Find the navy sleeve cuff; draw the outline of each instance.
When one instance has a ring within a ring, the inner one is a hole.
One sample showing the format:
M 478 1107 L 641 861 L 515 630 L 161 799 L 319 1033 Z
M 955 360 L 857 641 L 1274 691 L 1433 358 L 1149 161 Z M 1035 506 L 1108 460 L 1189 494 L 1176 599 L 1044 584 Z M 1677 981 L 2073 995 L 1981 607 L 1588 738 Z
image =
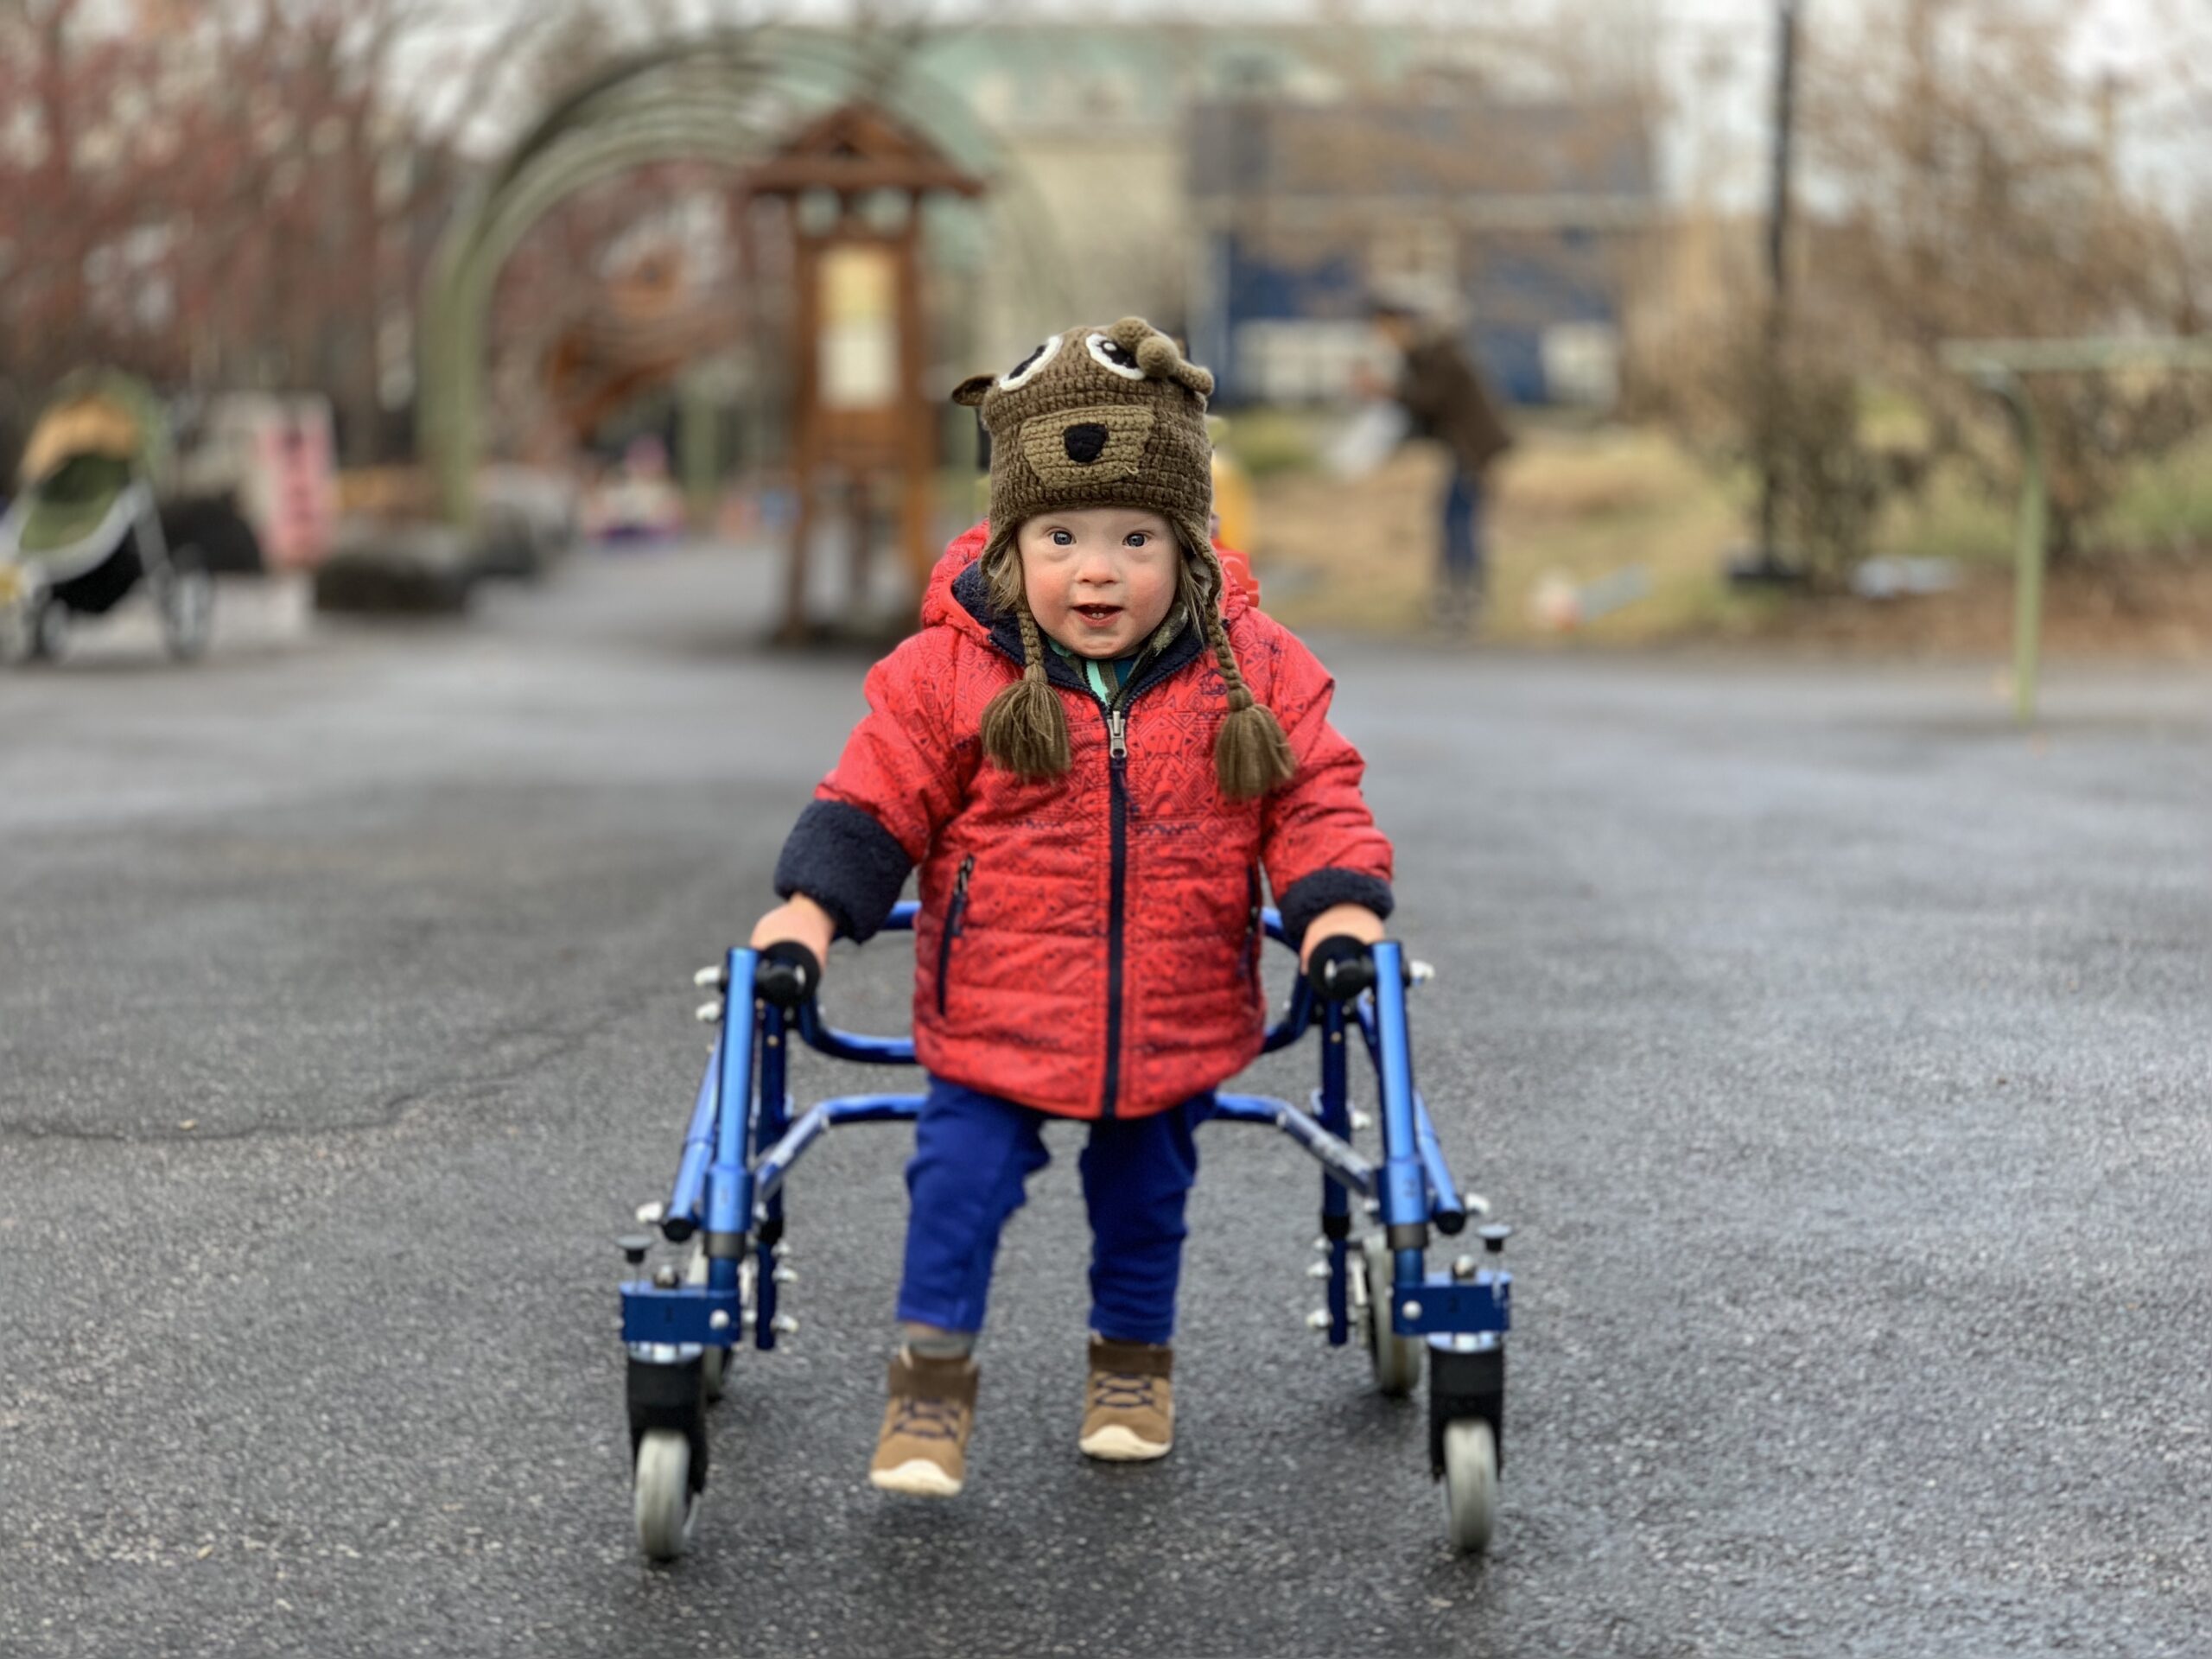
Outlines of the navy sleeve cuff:
M 1391 884 L 1379 877 L 1355 871 L 1324 868 L 1298 880 L 1276 899 L 1286 936 L 1295 948 L 1303 944 L 1306 930 L 1322 912 L 1339 904 L 1360 905 L 1387 919 L 1395 906 Z
M 802 893 L 829 912 L 837 924 L 837 935 L 862 942 L 879 930 L 896 903 L 912 864 L 899 844 L 869 813 L 840 801 L 817 799 L 804 810 L 781 851 L 775 874 L 775 890 L 785 899 Z

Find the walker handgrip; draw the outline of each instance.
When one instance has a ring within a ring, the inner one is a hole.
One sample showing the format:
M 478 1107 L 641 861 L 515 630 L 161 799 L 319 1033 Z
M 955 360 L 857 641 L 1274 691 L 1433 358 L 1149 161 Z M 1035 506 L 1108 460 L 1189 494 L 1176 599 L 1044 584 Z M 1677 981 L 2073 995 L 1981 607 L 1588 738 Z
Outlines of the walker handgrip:
M 1307 963 L 1307 980 L 1316 995 L 1326 1001 L 1349 1001 L 1372 987 L 1376 980 L 1373 961 L 1368 945 L 1352 936 L 1334 935 L 1316 944 Z
M 811 950 L 798 942 L 787 940 L 772 944 L 763 950 L 754 973 L 754 990 L 761 999 L 788 1011 L 814 997 L 822 976 L 822 964 Z

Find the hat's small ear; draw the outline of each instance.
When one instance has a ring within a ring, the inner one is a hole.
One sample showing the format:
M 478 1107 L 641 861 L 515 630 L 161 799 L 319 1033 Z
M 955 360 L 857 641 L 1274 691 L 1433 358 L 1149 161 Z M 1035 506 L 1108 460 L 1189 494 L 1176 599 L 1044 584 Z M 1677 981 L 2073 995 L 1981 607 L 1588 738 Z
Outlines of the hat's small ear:
M 957 404 L 972 407 L 978 406 L 984 401 L 995 381 L 995 376 L 987 373 L 969 377 L 957 385 L 950 395 L 950 401 Z
M 1150 334 L 1135 348 L 1138 364 L 1150 378 L 1172 381 L 1196 395 L 1202 403 L 1211 396 L 1214 389 L 1213 378 L 1207 370 L 1187 362 L 1171 338 L 1158 333 Z

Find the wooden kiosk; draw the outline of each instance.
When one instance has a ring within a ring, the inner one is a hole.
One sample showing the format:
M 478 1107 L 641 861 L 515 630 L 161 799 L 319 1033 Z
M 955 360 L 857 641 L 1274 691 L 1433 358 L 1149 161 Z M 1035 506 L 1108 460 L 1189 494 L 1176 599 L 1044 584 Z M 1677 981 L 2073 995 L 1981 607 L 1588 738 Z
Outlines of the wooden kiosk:
M 899 546 L 918 584 L 925 579 L 931 558 L 930 508 L 941 416 L 922 386 L 926 352 L 920 268 L 920 207 L 929 192 L 979 197 L 986 187 L 884 111 L 865 102 L 842 105 L 808 124 L 747 177 L 748 194 L 787 200 L 792 207 L 795 284 L 792 464 L 796 499 L 781 639 L 804 638 L 810 543 L 830 479 L 844 479 L 854 531 L 850 586 L 855 602 L 865 593 L 872 560 L 872 505 L 887 484 L 899 492 Z M 834 221 L 810 224 L 800 199 L 821 194 L 835 198 Z

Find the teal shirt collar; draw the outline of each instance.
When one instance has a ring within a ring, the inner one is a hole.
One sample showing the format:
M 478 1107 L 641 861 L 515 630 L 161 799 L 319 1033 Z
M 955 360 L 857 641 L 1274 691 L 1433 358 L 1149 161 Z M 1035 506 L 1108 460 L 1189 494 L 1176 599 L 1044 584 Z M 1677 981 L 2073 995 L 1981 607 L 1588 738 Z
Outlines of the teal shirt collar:
M 1147 657 L 1167 645 L 1181 630 L 1185 619 L 1179 609 L 1171 613 L 1168 620 L 1138 652 L 1108 661 L 1081 657 L 1040 629 L 1039 633 L 1051 651 L 1072 664 L 1078 664 L 1090 688 L 1101 702 L 1110 704 L 1118 690 L 1126 684 L 1138 665 Z

